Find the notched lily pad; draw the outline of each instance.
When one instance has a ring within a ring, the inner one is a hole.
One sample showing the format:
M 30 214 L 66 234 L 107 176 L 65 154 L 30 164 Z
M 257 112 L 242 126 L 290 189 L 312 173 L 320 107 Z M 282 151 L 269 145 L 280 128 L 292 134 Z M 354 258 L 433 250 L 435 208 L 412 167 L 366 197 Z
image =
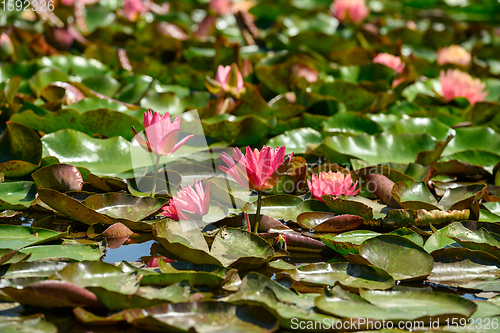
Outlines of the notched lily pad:
M 397 202 L 400 206 L 406 209 L 412 209 L 416 210 L 420 209 L 424 209 L 429 211 L 434 210 L 438 210 L 442 209 L 438 205 L 438 201 L 432 194 L 429 190 L 426 184 L 422 182 L 415 182 L 403 181 L 395 184 L 391 192 L 393 197 Z

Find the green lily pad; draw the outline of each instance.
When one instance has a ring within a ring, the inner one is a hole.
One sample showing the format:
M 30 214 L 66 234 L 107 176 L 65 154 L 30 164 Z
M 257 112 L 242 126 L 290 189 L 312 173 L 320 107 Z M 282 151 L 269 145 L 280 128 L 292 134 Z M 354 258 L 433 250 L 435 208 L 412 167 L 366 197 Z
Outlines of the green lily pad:
M 257 116 L 252 115 L 238 116 L 237 117 L 227 114 L 223 115 L 201 120 L 202 126 L 206 136 L 214 138 L 221 141 L 230 142 L 237 146 L 244 145 L 250 145 L 257 144 L 262 139 L 266 137 L 271 130 L 275 122 L 274 120 L 269 121 Z
M 244 230 L 232 228 L 221 228 L 217 234 L 210 250 L 198 227 L 189 221 L 182 221 L 178 222 L 166 219 L 164 221 L 155 223 L 153 230 L 153 235 L 158 242 L 164 246 L 167 250 L 184 259 L 197 264 L 213 264 L 224 267 L 235 266 L 255 267 L 264 264 L 273 253 L 272 247 L 264 240 L 258 236 Z
M 214 264 L 220 266 L 224 265 L 216 258 L 209 253 L 209 248 L 202 234 L 197 226 L 189 221 L 175 221 L 166 219 L 162 221 L 155 223 L 152 230 L 154 238 L 169 251 L 182 258 L 186 257 L 190 262 L 198 264 Z
M 338 113 L 333 116 L 329 117 L 323 124 L 323 131 L 330 133 L 341 134 L 347 133 L 352 134 L 364 134 L 364 133 L 372 135 L 378 134 L 383 131 L 381 127 L 375 122 L 371 120 L 364 115 L 360 113 L 349 112 L 347 113 Z
M 361 288 L 367 289 L 384 290 L 394 287 L 395 282 L 391 275 L 379 268 L 373 266 L 363 265 L 354 265 L 350 263 L 317 263 L 315 264 L 302 265 L 288 272 L 295 281 L 307 284 L 318 285 L 335 285 L 337 282 L 347 287 L 356 289 Z
M 33 182 L 27 181 L 19 181 L 17 182 L 0 182 L 0 210 L 15 209 L 24 209 L 28 208 L 33 200 L 35 200 L 36 188 Z
M 432 255 L 435 261 L 434 267 L 432 273 L 426 278 L 430 282 L 457 288 L 473 289 L 487 291 L 495 291 L 498 287 L 500 283 L 498 279 L 500 268 L 500 261 L 497 257 L 482 251 L 471 250 L 466 248 L 445 248 L 433 252 Z
M 256 268 L 267 262 L 274 252 L 270 244 L 260 237 L 254 234 L 244 230 L 236 228 L 221 228 L 213 242 L 210 253 L 221 261 L 224 267 L 230 266 L 242 269 L 249 269 Z
M 39 198 L 50 207 L 72 219 L 91 225 L 95 223 L 111 224 L 114 222 L 106 216 L 85 205 L 79 201 L 69 196 L 52 189 L 38 189 Z
M 432 136 L 439 141 L 444 140 L 450 135 L 455 134 L 455 131 L 448 126 L 437 119 L 433 118 L 411 117 L 412 118 L 403 119 L 398 121 L 391 126 L 386 130 L 386 133 L 391 134 L 418 133 L 426 133 Z
M 43 261 L 39 262 L 33 261 L 31 262 L 24 262 L 12 263 L 7 270 L 2 276 L 5 279 L 29 278 L 33 277 L 46 278 L 59 271 L 67 265 L 68 263 L 60 261 Z
M 184 280 L 185 281 L 176 283 L 164 288 L 158 289 L 154 289 L 154 291 L 141 293 L 139 295 L 139 292 L 126 294 L 122 292 L 110 291 L 103 287 L 87 287 L 88 290 L 92 291 L 105 306 L 110 310 L 115 311 L 123 309 L 140 308 L 144 308 L 166 303 L 176 302 L 187 302 L 192 296 L 196 294 L 196 290 L 192 288 L 188 281 Z
M 53 274 L 49 279 L 70 282 L 83 287 L 101 287 L 107 290 L 123 293 L 135 293 L 139 286 L 136 274 L 125 273 L 119 268 L 111 264 L 98 261 L 83 261 L 83 262 L 68 264 L 61 270 Z
M 379 233 L 374 231 L 362 230 L 353 230 L 335 236 L 327 235 L 322 235 L 321 240 L 329 247 L 342 255 L 347 256 L 351 253 L 356 255 L 359 254 L 359 249 L 362 243 L 367 240 L 382 235 Z M 388 235 L 392 234 L 407 238 L 408 239 L 421 246 L 423 245 L 423 241 L 422 237 L 410 229 L 403 227 L 388 233 Z
M 420 209 L 431 210 L 439 210 L 438 201 L 432 194 L 424 182 L 416 182 L 404 181 L 395 184 L 392 191 L 393 198 L 397 201 L 399 205 L 406 209 L 412 209 L 416 210 Z
M 172 285 L 178 283 L 182 281 L 188 281 L 191 285 L 196 286 L 218 287 L 222 285 L 224 281 L 224 277 L 217 274 L 210 272 L 206 272 L 189 271 L 185 272 L 180 272 L 157 274 L 152 274 L 144 276 L 141 280 L 141 286 L 159 286 L 163 287 Z
M 284 133 L 279 135 L 272 138 L 267 142 L 266 146 L 270 146 L 274 148 L 284 146 L 286 146 L 286 154 L 292 154 L 290 153 L 300 154 L 304 154 L 307 150 L 308 144 L 320 144 L 323 139 L 321 133 L 311 128 L 304 127 L 304 128 L 297 129 L 289 131 L 285 131 Z
M 92 76 L 88 76 L 83 79 L 81 83 L 85 85 L 89 88 L 99 93 L 107 96 L 112 98 L 116 94 L 120 87 L 120 83 L 117 80 L 110 76 L 104 75 L 94 75 Z
M 32 245 L 44 243 L 56 240 L 63 237 L 67 234 L 55 231 L 46 229 L 12 225 L 8 225 L 0 224 L 0 248 L 6 248 L 17 249 Z
M 92 245 L 77 244 L 73 245 L 37 245 L 23 248 L 21 253 L 32 254 L 28 261 L 36 261 L 49 258 L 62 258 L 68 260 L 74 260 L 78 261 L 89 260 L 99 260 L 104 254 L 98 245 Z
M 52 323 L 46 321 L 43 315 L 35 315 L 24 317 L 14 317 L 16 318 L 8 317 L 0 317 L 0 326 L 4 333 L 12 333 L 16 332 L 21 333 L 26 333 L 30 332 L 37 333 L 57 333 L 58 331 L 57 326 Z
M 240 332 L 267 332 L 275 330 L 278 326 L 275 317 L 266 310 L 258 306 L 245 305 L 239 306 L 228 303 L 211 301 L 203 302 L 182 303 L 162 305 L 145 309 L 138 309 L 128 310 L 124 315 L 127 321 L 131 324 L 142 329 L 168 331 L 174 330 L 178 332 L 185 332 L 192 331 L 201 332 L 216 331 L 221 332 L 225 331 Z
M 81 322 L 85 324 L 94 325 L 103 325 L 116 323 L 126 321 L 124 315 L 125 311 L 117 312 L 105 317 L 98 316 L 89 311 L 88 311 L 81 307 L 77 307 L 73 309 L 74 316 Z
M 103 75 L 107 74 L 110 70 L 107 66 L 97 60 L 92 58 L 88 58 L 80 56 L 68 55 L 53 55 L 55 56 L 43 57 L 37 60 L 37 63 L 44 67 L 52 66 L 59 69 L 65 73 L 83 78 L 90 76 L 99 75 Z
M 56 68 L 51 67 L 47 67 L 39 70 L 29 79 L 30 88 L 34 91 L 37 96 L 41 93 L 39 92 L 50 83 L 59 81 L 64 82 L 70 81 L 68 75 Z
M 87 99 L 76 104 L 71 105 L 70 108 L 66 108 L 53 112 L 48 113 L 42 116 L 36 114 L 31 110 L 27 110 L 12 116 L 11 120 L 28 126 L 34 130 L 46 133 L 52 133 L 64 129 L 70 128 L 91 135 L 98 134 L 110 137 L 121 136 L 130 141 L 134 136 L 130 128 L 133 126 L 139 131 L 143 129 L 142 123 L 137 119 L 123 112 L 114 111 L 115 108 L 105 108 L 106 104 L 110 101 L 98 99 Z M 90 107 L 90 110 L 80 108 L 86 100 L 90 102 L 91 100 L 106 101 Z
M 120 137 L 116 137 L 108 139 L 96 139 L 76 130 L 67 129 L 48 134 L 42 138 L 43 150 L 43 156 L 54 156 L 58 158 L 61 163 L 67 163 L 76 166 L 81 166 L 86 168 L 96 175 L 115 175 L 133 168 L 131 160 L 131 155 L 129 142 Z
M 262 201 L 261 214 L 270 216 L 279 219 L 283 219 L 286 221 L 296 221 L 297 218 L 301 213 L 315 211 L 327 211 L 328 209 L 325 204 L 317 200 L 303 200 L 297 196 L 289 195 L 274 195 L 265 197 Z M 251 214 L 256 212 L 256 202 L 245 204 L 245 206 L 241 209 Z
M 6 130 L 0 135 L 0 149 L 2 153 L 0 156 L 0 173 L 3 173 L 5 177 L 22 177 L 28 175 L 39 167 L 42 156 L 42 146 L 38 135 L 31 129 L 21 124 L 8 122 L 6 125 Z
M 366 240 L 360 247 L 359 254 L 373 265 L 381 268 L 393 276 L 395 280 L 420 279 L 427 276 L 431 273 L 434 263 L 433 259 L 423 248 L 411 241 L 403 237 L 394 235 L 382 235 Z M 412 258 L 411 262 L 407 258 Z
M 367 291 L 361 290 L 359 295 L 349 293 L 340 289 L 340 286 L 333 289 L 334 296 L 323 295 L 317 298 L 316 305 L 322 312 L 345 318 L 368 318 L 376 320 L 398 321 L 403 320 L 410 320 L 436 318 L 442 318 L 469 317 L 476 310 L 477 305 L 472 302 L 455 295 L 436 292 L 420 291 Z
M 444 195 L 440 200 L 439 205 L 445 210 L 461 210 L 470 208 L 471 205 L 474 200 L 477 201 L 482 198 L 487 188 L 483 185 L 469 185 L 471 186 L 452 188 L 454 189 L 447 189 Z
M 145 198 L 135 197 L 131 195 L 120 193 L 107 193 L 103 194 L 97 194 L 90 196 L 83 201 L 84 205 L 114 221 L 123 223 L 127 220 L 134 222 L 138 222 L 147 217 L 154 215 L 161 210 L 161 207 L 164 206 L 167 201 L 165 199 L 151 198 Z
M 318 321 L 327 320 L 333 323 L 340 322 L 339 319 L 319 313 L 314 310 L 314 299 L 318 296 L 313 294 L 305 294 L 299 295 L 293 291 L 266 277 L 256 272 L 249 272 L 242 281 L 240 289 L 235 294 L 230 297 L 229 302 L 237 304 L 256 304 L 264 306 L 274 314 L 279 320 L 280 327 L 290 329 L 294 326 L 294 317 L 301 321 Z
M 15 250 L 9 249 L 0 249 L 0 265 L 7 264 L 13 264 L 27 260 L 29 257 L 29 255 L 21 253 L 16 249 Z
M 472 231 L 457 223 L 455 223 L 446 230 L 446 235 L 458 243 L 463 247 L 468 248 L 474 250 L 480 250 L 489 253 L 498 258 L 500 258 L 500 236 L 490 233 L 486 229 L 482 228 L 476 231 Z
M 465 127 L 461 128 L 457 128 L 455 137 L 451 140 L 443 152 L 443 156 L 449 155 L 468 150 L 474 150 L 478 149 L 492 153 L 498 153 L 500 150 L 500 135 L 490 128 L 488 127 Z
M 415 161 L 417 154 L 423 150 L 434 150 L 436 146 L 435 140 L 429 134 L 413 134 L 411 133 L 394 135 L 383 133 L 374 136 L 363 134 L 354 137 L 340 136 L 333 136 L 329 141 L 325 141 L 326 145 L 338 153 L 357 157 L 370 163 L 377 164 L 390 162 L 407 164 Z

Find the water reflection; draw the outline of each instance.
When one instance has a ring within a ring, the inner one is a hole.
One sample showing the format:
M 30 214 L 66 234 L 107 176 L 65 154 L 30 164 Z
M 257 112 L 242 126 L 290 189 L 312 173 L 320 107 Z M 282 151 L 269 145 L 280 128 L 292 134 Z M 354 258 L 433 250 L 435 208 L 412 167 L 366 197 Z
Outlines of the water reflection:
M 151 246 L 156 243 L 154 240 L 150 240 L 143 243 L 135 244 L 130 244 L 124 245 L 114 249 L 108 248 L 103 258 L 103 261 L 109 263 L 121 262 L 123 260 L 131 262 L 139 261 L 141 257 L 146 256 L 150 256 L 151 252 Z

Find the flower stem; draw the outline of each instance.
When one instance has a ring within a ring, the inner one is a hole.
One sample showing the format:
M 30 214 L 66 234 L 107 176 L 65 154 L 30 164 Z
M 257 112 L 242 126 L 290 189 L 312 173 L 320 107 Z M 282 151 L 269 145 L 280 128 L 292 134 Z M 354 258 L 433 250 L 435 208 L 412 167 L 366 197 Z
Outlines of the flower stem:
M 155 195 L 157 179 L 159 166 L 160 156 L 157 156 L 156 159 L 155 167 L 154 171 L 153 180 L 153 185 L 151 195 L 151 196 L 153 199 Z
M 259 191 L 258 192 L 257 208 L 255 218 L 255 223 L 254 232 L 257 233 L 258 233 L 258 229 L 260 220 L 260 214 L 262 202 L 262 193 L 263 192 Z
M 226 97 L 221 108 L 217 113 L 218 115 L 222 115 L 222 114 L 226 113 L 228 107 L 231 100 L 231 97 Z

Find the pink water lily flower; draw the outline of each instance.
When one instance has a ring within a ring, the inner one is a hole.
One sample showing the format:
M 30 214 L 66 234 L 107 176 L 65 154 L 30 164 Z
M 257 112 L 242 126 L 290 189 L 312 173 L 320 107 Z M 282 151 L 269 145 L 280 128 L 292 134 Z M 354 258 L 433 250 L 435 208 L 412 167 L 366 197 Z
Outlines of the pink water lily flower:
M 359 190 L 355 190 L 358 180 L 352 185 L 352 180 L 350 175 L 345 176 L 340 172 L 333 173 L 332 171 L 327 172 L 322 172 L 317 176 L 313 174 L 312 177 L 312 181 L 307 180 L 308 186 L 311 192 L 312 196 L 321 201 L 323 201 L 322 196 L 325 195 L 332 195 L 336 196 L 341 195 L 354 195 L 358 194 Z
M 124 15 L 128 20 L 132 22 L 136 20 L 139 16 L 140 15 L 145 14 L 148 10 L 148 5 L 144 4 L 141 0 L 125 0 L 123 6 L 123 11 Z
M 437 64 L 439 65 L 450 64 L 454 64 L 462 66 L 467 66 L 471 61 L 471 54 L 465 49 L 458 45 L 450 45 L 452 46 L 442 48 L 438 50 L 437 55 Z
M 257 149 L 252 150 L 248 145 L 246 151 L 246 156 L 237 148 L 233 148 L 233 158 L 226 153 L 222 153 L 221 157 L 228 167 L 218 166 L 221 170 L 227 173 L 236 181 L 245 188 L 259 192 L 274 187 L 280 178 L 282 174 L 280 167 L 283 165 L 283 174 L 286 170 L 286 166 L 289 164 L 285 162 L 285 154 L 286 146 L 279 147 L 275 150 L 271 147 L 264 146 L 260 151 Z M 289 157 L 288 163 L 292 159 L 293 153 Z
M 369 9 L 366 5 L 365 0 L 335 0 L 332 4 L 330 14 L 343 23 L 349 20 L 354 23 L 360 23 L 367 17 L 369 13 Z
M 201 220 L 202 217 L 208 213 L 209 207 L 209 185 L 208 183 L 204 189 L 200 180 L 194 183 L 194 189 L 189 185 L 187 185 L 180 190 L 169 202 L 168 206 L 163 207 L 164 212 L 161 215 L 177 220 L 185 220 L 194 219 Z
M 450 69 L 445 72 L 441 70 L 440 75 L 440 80 L 442 91 L 442 96 L 449 101 L 455 98 L 460 97 L 466 98 L 472 106 L 477 102 L 483 101 L 488 94 L 488 91 L 485 91 L 485 84 L 480 81 L 480 79 L 474 79 L 467 73 L 454 69 Z
M 402 63 L 401 58 L 387 53 L 380 53 L 373 59 L 373 63 L 378 63 L 386 66 L 391 68 L 397 72 L 399 74 L 400 74 L 404 71 L 405 65 L 406 64 Z
M 232 0 L 211 0 L 209 4 L 209 7 L 220 16 L 228 14 L 232 12 Z
M 190 135 L 177 142 L 177 140 L 180 130 L 181 116 L 177 117 L 171 124 L 170 119 L 170 113 L 167 112 L 163 117 L 160 113 L 149 110 L 144 115 L 144 123 L 147 142 L 139 136 L 137 135 L 137 131 L 133 128 L 134 135 L 139 144 L 147 151 L 152 152 L 158 156 L 167 156 L 174 153 L 185 143 L 195 135 Z

